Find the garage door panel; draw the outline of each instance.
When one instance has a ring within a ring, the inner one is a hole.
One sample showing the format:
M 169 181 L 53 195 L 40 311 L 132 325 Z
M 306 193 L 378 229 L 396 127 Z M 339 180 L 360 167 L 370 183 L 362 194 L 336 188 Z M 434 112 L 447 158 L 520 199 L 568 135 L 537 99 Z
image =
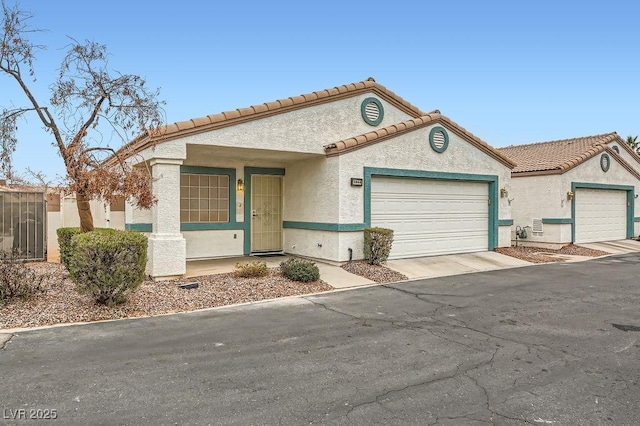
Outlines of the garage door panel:
M 373 178 L 371 190 L 371 225 L 394 229 L 394 241 L 390 259 L 398 258 L 482 251 L 486 251 L 488 247 L 488 184 L 475 182 L 425 180 L 427 179 Z
M 575 243 L 581 243 L 618 240 L 626 239 L 627 215 L 627 206 L 626 191 L 578 188 L 575 195 Z

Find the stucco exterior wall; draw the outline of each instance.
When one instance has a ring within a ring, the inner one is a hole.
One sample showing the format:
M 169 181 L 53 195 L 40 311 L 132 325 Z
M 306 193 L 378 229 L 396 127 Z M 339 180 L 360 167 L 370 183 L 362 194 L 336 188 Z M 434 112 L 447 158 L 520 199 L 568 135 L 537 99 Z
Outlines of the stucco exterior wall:
M 290 229 L 284 229 L 284 251 L 290 254 L 317 259 L 321 259 L 335 261 L 339 261 L 339 238 L 342 233 L 331 231 L 301 229 Z
M 341 190 L 338 177 L 339 160 L 335 157 L 331 158 L 321 157 L 320 158 L 288 163 L 286 167 L 284 199 L 284 221 L 337 223 L 339 219 L 339 211 L 340 207 L 338 194 Z
M 370 146 L 339 156 L 340 160 L 339 188 L 340 194 L 340 223 L 362 222 L 363 218 L 364 192 L 362 187 L 354 188 L 350 186 L 350 177 L 364 178 L 364 167 L 373 167 L 431 171 L 435 172 L 492 175 L 498 176 L 498 186 L 509 189 L 511 180 L 510 169 L 495 159 L 480 151 L 468 142 L 447 129 L 449 137 L 449 146 L 445 152 L 438 153 L 431 149 L 429 142 L 429 133 L 434 126 L 428 126 Z M 506 198 L 499 198 L 498 219 L 511 219 L 510 207 Z
M 316 153 L 322 154 L 324 145 L 413 118 L 373 93 L 366 93 L 360 95 L 296 110 L 286 113 L 263 118 L 209 132 L 186 137 L 180 140 L 188 144 L 214 145 L 218 146 L 266 149 L 271 150 Z M 369 97 L 374 97 L 382 102 L 384 114 L 382 122 L 377 126 L 371 126 L 363 121 L 360 110 L 362 101 Z
M 512 212 L 515 226 L 532 226 L 533 219 L 571 219 L 571 212 L 572 200 L 567 200 L 567 192 L 571 190 L 573 182 L 634 186 L 637 194 L 639 181 L 612 158 L 608 172 L 602 170 L 600 164 L 600 156 L 596 156 L 561 175 L 551 175 L 520 177 L 513 177 L 512 182 Z M 572 238 L 571 231 L 571 223 L 561 224 L 543 223 L 543 234 L 537 235 L 527 230 L 528 236 L 527 241 L 563 244 L 570 243 Z M 636 197 L 634 207 L 636 215 L 640 206 L 639 201 Z
M 243 242 L 244 234 L 243 230 L 201 230 L 197 231 L 183 231 L 182 233 L 186 241 L 186 254 L 187 260 L 202 259 L 217 257 L 223 257 L 242 256 L 243 252 Z
M 339 223 L 343 224 L 362 223 L 364 219 L 364 187 L 351 187 L 351 178 L 364 178 L 364 167 L 372 167 L 450 173 L 488 175 L 498 176 L 498 187 L 511 190 L 510 169 L 495 159 L 483 153 L 468 142 L 447 129 L 450 144 L 444 153 L 438 153 L 431 149 L 429 142 L 429 133 L 434 126 L 429 126 L 340 156 L 338 186 L 340 208 Z M 339 238 L 339 255 L 337 261 L 348 261 L 348 249 L 352 247 L 354 259 L 362 258 L 363 232 L 341 232 Z M 498 198 L 498 219 L 511 219 L 511 211 L 507 198 Z M 500 226 L 498 233 L 498 246 L 510 246 L 510 227 Z

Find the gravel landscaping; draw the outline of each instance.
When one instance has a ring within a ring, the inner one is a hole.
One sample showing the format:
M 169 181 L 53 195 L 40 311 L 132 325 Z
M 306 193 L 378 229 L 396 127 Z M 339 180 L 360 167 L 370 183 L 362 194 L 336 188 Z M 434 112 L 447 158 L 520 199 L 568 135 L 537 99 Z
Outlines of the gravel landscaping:
M 78 294 L 65 268 L 61 264 L 41 262 L 33 262 L 25 264 L 40 273 L 52 274 L 44 286 L 44 291 L 25 301 L 18 300 L 0 307 L 0 329 L 38 326 L 64 323 L 96 321 L 101 320 L 146 316 L 187 311 L 296 295 L 301 295 L 332 290 L 331 286 L 321 280 L 310 283 L 300 283 L 288 280 L 280 276 L 277 268 L 270 269 L 267 277 L 259 278 L 239 278 L 229 273 L 167 281 L 159 281 L 145 280 L 135 292 L 129 296 L 128 303 L 114 307 L 96 305 L 90 297 Z M 187 290 L 179 288 L 179 284 L 196 281 L 200 284 L 196 289 Z
M 26 301 L 18 300 L 0 307 L 0 329 L 25 327 L 137 317 L 189 311 L 206 308 L 298 295 L 310 294 L 332 290 L 331 286 L 321 280 L 310 283 L 299 283 L 285 279 L 279 273 L 279 268 L 271 268 L 267 277 L 259 278 L 239 278 L 230 273 L 163 281 L 145 280 L 125 304 L 113 307 L 96 305 L 91 297 L 78 294 L 65 268 L 60 263 L 32 262 L 25 265 L 42 274 L 50 274 L 42 291 Z M 521 246 L 494 249 L 499 253 L 535 263 L 562 262 L 567 260 L 560 255 L 570 255 L 594 257 L 610 254 L 571 244 L 557 250 Z M 386 283 L 406 280 L 407 276 L 383 266 L 371 265 L 362 261 L 354 261 L 341 266 L 347 271 L 378 283 Z M 199 288 L 188 290 L 179 288 L 180 283 L 199 282 Z
M 497 248 L 494 250 L 499 253 L 534 263 L 564 262 L 568 259 L 561 255 L 595 257 L 611 254 L 600 250 L 596 250 L 572 244 L 569 244 L 558 250 L 535 247 L 517 246 Z
M 385 283 L 401 281 L 407 279 L 407 276 L 383 266 L 375 265 L 371 265 L 363 261 L 354 261 L 342 265 L 342 268 L 349 272 L 366 278 L 377 283 Z

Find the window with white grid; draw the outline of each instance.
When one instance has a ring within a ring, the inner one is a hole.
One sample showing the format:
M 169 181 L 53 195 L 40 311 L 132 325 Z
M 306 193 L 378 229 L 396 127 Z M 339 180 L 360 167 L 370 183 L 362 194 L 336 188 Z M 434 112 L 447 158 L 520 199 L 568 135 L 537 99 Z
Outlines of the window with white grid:
M 181 208 L 180 215 L 180 219 L 181 223 L 222 223 L 229 222 L 229 208 L 230 180 L 228 175 L 217 175 L 182 173 L 180 183 L 180 204 Z

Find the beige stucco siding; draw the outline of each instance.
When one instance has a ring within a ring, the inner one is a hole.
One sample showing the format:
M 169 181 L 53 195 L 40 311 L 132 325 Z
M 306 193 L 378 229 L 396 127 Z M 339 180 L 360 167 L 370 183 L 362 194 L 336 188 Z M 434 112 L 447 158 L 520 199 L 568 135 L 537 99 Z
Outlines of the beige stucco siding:
M 573 182 L 633 186 L 635 189 L 634 193 L 638 192 L 638 180 L 625 169 L 616 161 L 612 159 L 607 173 L 602 170 L 600 164 L 600 156 L 595 156 L 576 167 L 561 175 L 551 175 L 520 177 L 513 177 L 512 182 L 512 212 L 515 226 L 531 226 L 533 219 L 543 219 L 547 218 L 558 219 L 571 219 L 571 201 L 567 199 L 567 192 L 571 191 Z M 571 243 L 571 224 L 544 224 L 543 235 L 533 235 L 530 231 L 527 240 L 534 242 L 561 243 Z M 635 199 L 634 209 L 637 214 L 640 205 L 638 199 Z
M 319 157 L 321 158 L 288 163 L 286 169 L 284 198 L 285 200 L 284 221 L 331 223 L 337 223 L 339 219 L 339 199 L 338 194 L 342 189 L 338 178 L 339 170 L 339 158 L 334 158 Z
M 368 93 L 348 98 L 292 111 L 285 114 L 279 114 L 251 121 L 209 132 L 186 137 L 180 140 L 188 144 L 195 144 L 250 148 L 323 154 L 324 145 L 361 134 L 413 118 L 372 93 Z M 368 97 L 374 97 L 381 101 L 384 109 L 383 121 L 377 126 L 370 126 L 361 118 L 361 102 Z

